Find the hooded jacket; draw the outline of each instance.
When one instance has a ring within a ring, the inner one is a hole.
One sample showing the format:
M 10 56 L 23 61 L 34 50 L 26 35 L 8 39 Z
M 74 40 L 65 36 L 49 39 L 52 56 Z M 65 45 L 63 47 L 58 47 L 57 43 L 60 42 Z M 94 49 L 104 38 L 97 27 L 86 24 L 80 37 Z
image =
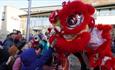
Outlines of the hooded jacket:
M 45 64 L 47 60 L 51 57 L 53 51 L 52 48 L 50 48 L 43 53 L 45 54 L 40 55 L 36 55 L 35 50 L 34 48 L 30 48 L 30 49 L 24 51 L 20 56 L 22 63 L 22 65 L 21 70 L 42 70 L 43 65 Z

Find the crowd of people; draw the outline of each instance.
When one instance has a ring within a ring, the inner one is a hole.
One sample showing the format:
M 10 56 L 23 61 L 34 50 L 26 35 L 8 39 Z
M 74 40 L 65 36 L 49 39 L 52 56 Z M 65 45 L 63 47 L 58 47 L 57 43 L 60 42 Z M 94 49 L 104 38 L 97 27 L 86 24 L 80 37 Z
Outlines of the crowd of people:
M 52 57 L 53 47 L 49 45 L 46 35 L 45 35 L 41 33 L 34 35 L 31 37 L 30 36 L 30 40 L 28 43 L 26 40 L 22 35 L 20 31 L 17 31 L 13 32 L 7 35 L 6 39 L 2 42 L 0 44 L 1 44 L 0 49 L 0 70 L 54 70 L 50 68 L 55 68 L 53 67 L 55 66 L 51 67 L 51 66 L 53 62 L 51 61 L 53 61 Z

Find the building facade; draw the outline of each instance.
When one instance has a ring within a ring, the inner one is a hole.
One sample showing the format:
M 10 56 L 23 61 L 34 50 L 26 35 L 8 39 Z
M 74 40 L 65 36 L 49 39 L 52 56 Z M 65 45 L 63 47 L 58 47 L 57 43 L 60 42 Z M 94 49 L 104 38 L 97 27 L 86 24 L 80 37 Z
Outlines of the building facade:
M 22 10 L 20 10 L 14 7 L 10 6 L 4 6 L 4 10 L 2 16 L 3 14 L 2 19 L 1 29 L 4 33 L 8 34 L 6 33 L 10 33 L 14 30 L 18 30 L 22 31 L 21 28 L 22 28 L 21 25 L 21 20 L 19 16 L 20 15 L 25 14 L 27 13 Z
M 94 15 L 96 23 L 97 24 L 108 24 L 113 26 L 113 30 L 112 35 L 115 36 L 115 30 L 114 32 L 115 28 L 114 29 L 115 25 L 115 19 L 114 21 L 115 15 L 115 0 L 83 0 L 84 2 L 92 4 L 96 9 L 95 15 Z M 33 27 L 39 27 L 46 26 L 46 30 L 49 25 L 50 27 L 49 19 L 48 21 L 48 17 L 50 13 L 50 12 L 58 9 L 61 9 L 61 5 L 56 5 L 58 6 L 49 6 L 39 7 L 35 7 L 31 8 L 31 16 L 30 20 L 31 18 L 30 28 L 31 30 L 35 28 Z M 27 17 L 27 14 L 23 15 L 19 17 Z M 23 10 L 27 11 L 27 8 L 23 8 Z M 27 31 L 25 30 L 27 29 L 23 28 L 25 31 L 23 32 Z
M 4 6 L 4 9 L 2 13 L 2 19 L 0 20 L 2 20 L 0 32 L 0 39 L 3 38 L 5 38 L 7 34 L 11 33 L 12 32 L 14 31 L 12 30 L 18 30 L 22 32 L 22 28 L 21 24 L 22 26 L 21 22 L 21 18 L 18 16 L 21 15 L 26 14 L 26 12 L 22 10 L 20 10 L 14 7 L 10 6 L 6 6 L 8 5 Z M 1 36 L 2 36 L 2 37 L 1 38 Z
M 31 12 L 30 23 L 30 32 L 33 33 L 34 33 L 34 30 L 37 29 L 38 31 L 42 31 L 44 34 L 46 32 L 48 27 L 51 26 L 50 21 L 49 23 L 49 18 L 48 18 L 51 12 L 51 11 L 59 9 L 61 9 L 61 6 L 59 5 L 55 5 L 57 6 L 49 6 L 39 7 L 35 7 L 31 8 Z M 26 26 L 27 22 L 26 24 L 27 19 L 25 18 L 27 18 L 27 14 L 19 16 L 23 19 L 20 20 L 22 20 L 22 24 L 25 25 L 22 29 L 23 29 L 23 34 L 27 33 L 26 32 Z M 29 9 L 26 8 L 21 9 L 26 11 Z

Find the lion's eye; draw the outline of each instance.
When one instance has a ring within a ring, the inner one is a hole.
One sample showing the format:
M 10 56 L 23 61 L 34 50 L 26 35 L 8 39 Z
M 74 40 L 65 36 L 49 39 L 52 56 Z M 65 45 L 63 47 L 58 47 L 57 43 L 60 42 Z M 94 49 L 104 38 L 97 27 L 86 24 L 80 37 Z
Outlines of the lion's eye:
M 83 21 L 84 18 L 82 14 L 74 14 L 76 15 L 72 15 L 67 18 L 67 25 L 69 28 L 73 28 L 77 26 L 78 25 L 80 25 Z

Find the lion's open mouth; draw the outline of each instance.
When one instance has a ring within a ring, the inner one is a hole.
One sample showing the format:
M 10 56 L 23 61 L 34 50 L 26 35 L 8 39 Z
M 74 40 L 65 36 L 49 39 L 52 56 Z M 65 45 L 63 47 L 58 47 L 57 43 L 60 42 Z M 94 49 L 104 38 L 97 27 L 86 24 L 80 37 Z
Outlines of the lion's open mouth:
M 80 35 L 81 34 L 85 32 L 89 32 L 89 28 L 87 24 L 85 28 L 86 29 L 81 30 L 79 33 L 73 34 L 65 34 L 63 35 L 64 39 L 68 40 L 69 41 L 70 41 L 76 38 L 76 37 L 79 38 L 81 37 L 79 37 Z
M 77 13 L 77 14 L 72 15 L 67 18 L 67 27 L 70 29 L 74 29 L 74 28 L 82 23 L 84 19 L 83 15 L 81 13 Z
M 62 36 L 67 40 L 72 40 L 78 35 L 70 34 L 66 35 L 68 34 Z

